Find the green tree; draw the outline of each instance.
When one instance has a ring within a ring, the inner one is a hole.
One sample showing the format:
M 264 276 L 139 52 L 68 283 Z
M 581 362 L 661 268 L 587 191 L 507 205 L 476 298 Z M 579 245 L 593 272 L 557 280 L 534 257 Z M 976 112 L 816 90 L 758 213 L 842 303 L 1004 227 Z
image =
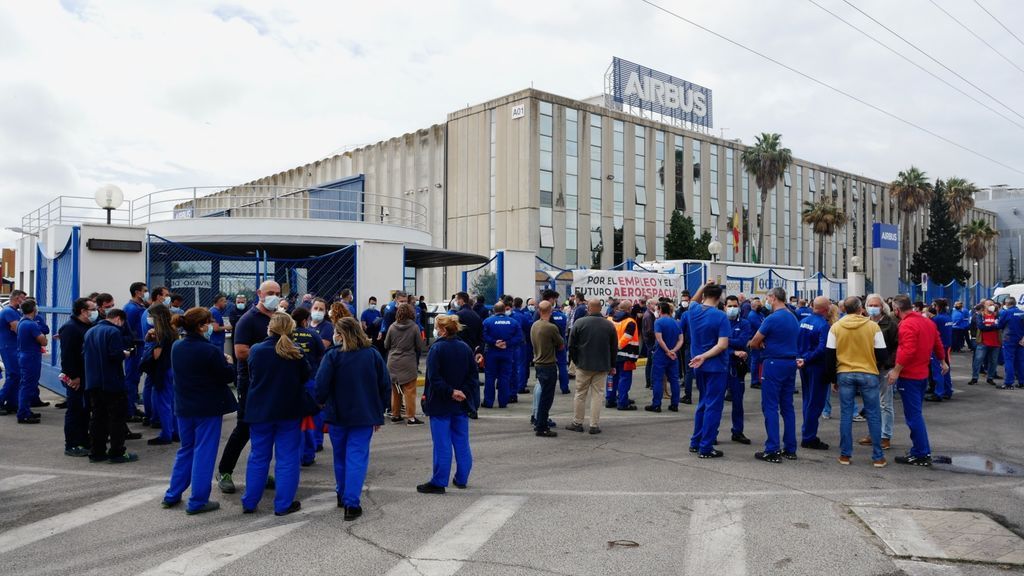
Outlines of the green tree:
M 931 219 L 925 241 L 919 247 L 910 271 L 918 279 L 922 272 L 927 272 L 932 280 L 937 284 L 947 284 L 953 280 L 964 284 L 971 274 L 960 265 L 964 255 L 964 249 L 957 225 L 950 216 L 946 195 L 940 192 L 933 195 L 929 209 Z
M 802 213 L 802 222 L 811 226 L 812 230 L 818 237 L 818 272 L 824 272 L 825 238 L 833 236 L 837 232 L 844 228 L 847 222 L 847 217 L 844 211 L 834 203 L 829 196 L 822 194 L 814 201 L 805 201 Z
M 493 304 L 498 298 L 497 275 L 489 269 L 484 269 L 477 274 L 472 280 L 470 287 L 470 295 L 473 297 L 480 295 L 484 296 L 486 303 Z
M 997 237 L 999 233 L 995 230 L 985 221 L 979 219 L 971 222 L 960 230 L 960 237 L 963 243 L 965 255 L 969 258 L 975 261 L 976 265 L 987 255 L 989 243 Z
M 955 177 L 951 177 L 945 181 L 945 190 L 951 218 L 959 224 L 974 205 L 974 197 L 978 189 L 973 183 L 963 178 Z
M 931 201 L 933 194 L 933 189 L 924 172 L 911 165 L 909 169 L 899 172 L 897 179 L 891 183 L 890 193 L 897 203 L 898 208 L 902 215 L 901 220 L 901 230 L 902 234 L 901 247 L 901 263 L 909 272 L 910 260 L 909 246 L 910 240 L 910 217 L 921 208 Z
M 701 235 L 697 236 L 691 217 L 684 215 L 682 211 L 676 210 L 672 214 L 669 225 L 669 229 L 666 235 L 665 244 L 666 259 L 673 260 L 689 259 L 710 260 L 711 256 L 707 248 L 712 239 L 709 231 L 705 230 Z
M 763 133 L 755 138 L 755 145 L 743 151 L 741 158 L 746 171 L 755 177 L 756 183 L 760 190 L 761 209 L 756 246 L 756 252 L 759 258 L 763 261 L 763 240 L 764 236 L 763 223 L 767 222 L 766 213 L 768 205 L 768 192 L 777 186 L 779 180 L 793 161 L 791 149 L 781 147 L 781 135 L 776 133 Z

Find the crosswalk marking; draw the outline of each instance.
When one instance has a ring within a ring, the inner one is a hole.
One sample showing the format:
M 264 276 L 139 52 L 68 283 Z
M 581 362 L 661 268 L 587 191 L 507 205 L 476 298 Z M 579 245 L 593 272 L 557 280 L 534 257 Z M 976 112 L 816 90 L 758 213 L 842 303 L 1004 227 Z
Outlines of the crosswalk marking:
M 0 493 L 17 489 L 41 482 L 47 481 L 55 478 L 58 476 L 50 475 L 23 474 L 0 479 Z
M 742 513 L 743 501 L 732 499 L 717 500 L 707 499 L 694 500 L 694 508 L 689 527 L 686 558 L 686 574 L 715 574 L 721 576 L 741 576 L 746 574 L 745 533 Z
M 270 543 L 306 524 L 306 520 L 224 538 L 206 543 L 145 572 L 141 576 L 205 576 L 241 558 L 265 545 Z
M 388 572 L 386 576 L 451 576 L 514 515 L 526 500 L 526 497 L 510 496 L 488 496 L 480 499 L 439 530 L 424 544 Z
M 160 487 L 153 486 L 127 492 L 83 507 L 0 533 L 0 554 L 5 553 L 106 517 L 112 516 L 155 498 L 161 494 Z

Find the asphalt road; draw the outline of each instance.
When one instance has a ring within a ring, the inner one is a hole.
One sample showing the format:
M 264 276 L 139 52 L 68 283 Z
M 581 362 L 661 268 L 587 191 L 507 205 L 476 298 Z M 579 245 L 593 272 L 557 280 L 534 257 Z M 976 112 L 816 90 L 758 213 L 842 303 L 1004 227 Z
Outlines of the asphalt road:
M 561 433 L 554 439 L 535 438 L 528 427 L 530 401 L 485 413 L 471 428 L 475 463 L 468 490 L 452 490 L 444 496 L 417 495 L 414 486 L 430 478 L 431 446 L 428 427 L 385 426 L 374 438 L 362 519 L 345 523 L 335 504 L 329 443 L 312 468 L 302 468 L 302 513 L 274 518 L 266 498 L 256 516 L 242 515 L 238 495 L 213 494 L 222 510 L 194 517 L 159 507 L 175 448 L 149 446 L 143 441 L 128 442 L 142 460 L 128 465 L 94 464 L 62 455 L 62 411 L 44 407 L 41 426 L 16 425 L 14 417 L 0 418 L 0 562 L 6 575 L 256 574 L 559 574 L 587 576 L 631 574 L 838 574 L 1003 574 L 1023 572 L 991 565 L 904 561 L 889 556 L 882 542 L 848 510 L 855 505 L 978 510 L 993 515 L 1019 534 L 1024 526 L 1024 478 L 889 465 L 886 469 L 872 469 L 867 448 L 856 447 L 852 466 L 837 465 L 838 418 L 822 422 L 822 439 L 834 446 L 829 452 L 802 450 L 797 461 L 769 464 L 753 460 L 753 452 L 765 438 L 757 391 L 747 391 L 746 431 L 754 446 L 735 445 L 720 433 L 725 458 L 704 461 L 687 452 L 693 407 L 684 406 L 680 414 L 604 411 L 600 436 L 565 432 L 572 397 L 557 394 L 553 415 Z M 925 406 L 935 455 L 981 454 L 1003 462 L 1024 464 L 1023 391 L 998 391 L 987 385 L 965 386 L 968 355 L 954 356 L 955 400 Z M 897 401 L 897 428 L 889 460 L 909 446 Z M 634 395 L 642 406 L 650 397 L 641 385 Z M 232 415 L 224 424 L 225 440 L 235 419 Z M 235 478 L 244 478 L 244 454 Z M 857 436 L 867 427 L 855 423 Z

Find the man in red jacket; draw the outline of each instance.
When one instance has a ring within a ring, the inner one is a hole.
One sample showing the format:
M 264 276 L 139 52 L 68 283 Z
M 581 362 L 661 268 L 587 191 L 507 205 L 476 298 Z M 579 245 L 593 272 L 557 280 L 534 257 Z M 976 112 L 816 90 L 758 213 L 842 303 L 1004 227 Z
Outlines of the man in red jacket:
M 888 376 L 889 385 L 895 385 L 901 395 L 906 423 L 910 430 L 912 448 L 907 456 L 895 458 L 896 463 L 930 467 L 932 462 L 926 427 L 922 412 L 922 402 L 927 387 L 930 360 L 933 353 L 939 358 L 946 358 L 941 338 L 934 323 L 915 310 L 909 297 L 901 295 L 893 298 L 893 313 L 900 320 L 896 364 Z M 949 371 L 949 365 L 943 360 L 941 364 L 942 375 Z

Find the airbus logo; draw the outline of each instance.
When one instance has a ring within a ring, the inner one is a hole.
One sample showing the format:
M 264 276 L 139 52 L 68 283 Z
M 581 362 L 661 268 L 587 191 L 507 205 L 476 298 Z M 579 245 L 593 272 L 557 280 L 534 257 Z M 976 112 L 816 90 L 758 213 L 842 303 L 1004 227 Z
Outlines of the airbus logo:
M 897 232 L 881 232 L 881 240 L 894 241 L 898 242 L 899 238 Z
M 649 77 L 641 78 L 637 72 L 632 72 L 629 77 L 624 95 L 626 97 L 635 95 L 644 100 L 669 108 L 677 108 L 686 113 L 692 113 L 697 116 L 704 117 L 707 112 L 706 94 L 693 89 L 687 90 L 680 86 Z

